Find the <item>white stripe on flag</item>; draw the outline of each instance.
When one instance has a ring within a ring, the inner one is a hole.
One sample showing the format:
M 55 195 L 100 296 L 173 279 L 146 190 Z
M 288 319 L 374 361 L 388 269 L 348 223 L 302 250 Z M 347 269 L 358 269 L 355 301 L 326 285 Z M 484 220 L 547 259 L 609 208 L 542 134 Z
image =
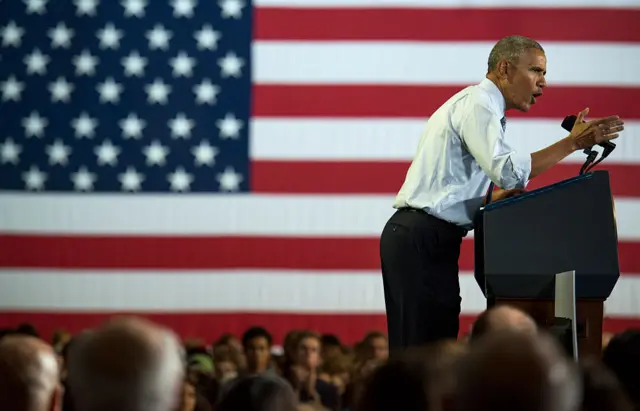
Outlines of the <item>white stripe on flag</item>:
M 494 42 L 343 42 L 257 41 L 252 49 L 254 82 L 261 84 L 275 83 L 280 84 L 369 84 L 373 83 L 396 84 L 472 84 L 481 81 L 486 71 L 486 60 Z M 634 44 L 610 43 L 544 42 L 543 46 L 548 60 L 547 82 L 551 85 L 586 85 L 590 86 L 605 85 L 640 85 L 640 46 Z
M 45 310 L 54 312 L 130 310 L 147 311 L 211 311 L 222 312 L 235 311 L 321 313 L 339 312 L 343 314 L 358 313 L 384 313 L 384 296 L 380 273 L 369 271 L 322 272 L 314 271 L 157 271 L 119 271 L 115 272 L 95 271 L 77 271 L 64 273 L 57 271 L 24 271 L 0 270 L 0 309 L 23 310 Z M 640 292 L 640 275 L 621 276 L 605 307 L 608 315 L 636 315 L 640 310 L 640 301 L 636 297 Z M 486 307 L 486 301 L 471 273 L 465 271 L 460 277 L 463 313 L 478 313 Z
M 322 195 L 297 196 L 285 195 L 142 195 L 100 195 L 8 194 L 0 194 L 0 232 L 6 233 L 61 234 L 122 234 L 143 235 L 148 234 L 165 235 L 258 235 L 304 237 L 348 236 L 353 237 L 378 237 L 384 225 L 393 212 L 393 196 L 385 195 L 340 196 Z M 640 199 L 619 198 L 615 200 L 619 239 L 624 240 L 640 239 Z
M 381 119 L 289 118 L 256 118 L 252 121 L 251 146 L 251 157 L 256 160 L 369 160 L 387 161 L 412 159 L 418 146 L 419 139 L 425 128 L 427 119 L 401 119 L 385 118 Z M 514 149 L 527 153 L 536 151 L 554 143 L 569 134 L 560 125 L 562 119 L 525 119 L 517 118 L 508 121 L 506 139 Z M 607 159 L 606 163 L 640 163 L 640 139 L 631 138 L 640 134 L 640 121 L 626 121 L 625 126 L 624 137 L 616 140 L 617 148 Z M 566 161 L 578 163 L 583 163 L 586 157 L 580 150 L 572 154 Z

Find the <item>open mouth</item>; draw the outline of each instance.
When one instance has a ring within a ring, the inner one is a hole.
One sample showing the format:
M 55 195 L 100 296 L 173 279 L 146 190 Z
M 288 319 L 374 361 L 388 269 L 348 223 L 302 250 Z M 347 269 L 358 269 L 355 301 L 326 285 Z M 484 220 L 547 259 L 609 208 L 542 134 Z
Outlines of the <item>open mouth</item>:
M 543 93 L 541 92 L 536 92 L 538 93 L 533 93 L 531 99 L 531 103 L 534 104 L 536 103 L 536 99 L 541 96 L 542 96 Z

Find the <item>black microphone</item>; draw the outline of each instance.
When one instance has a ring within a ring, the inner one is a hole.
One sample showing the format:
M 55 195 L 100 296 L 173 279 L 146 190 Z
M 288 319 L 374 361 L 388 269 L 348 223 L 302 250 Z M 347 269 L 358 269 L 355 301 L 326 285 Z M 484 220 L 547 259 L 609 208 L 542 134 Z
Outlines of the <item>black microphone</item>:
M 577 115 L 570 115 L 566 116 L 562 123 L 562 127 L 566 130 L 570 132 L 574 126 L 577 119 Z M 598 144 L 606 150 L 603 153 L 603 158 L 609 155 L 611 151 L 612 151 L 617 147 L 614 143 L 610 141 L 606 141 Z
M 601 157 L 594 164 L 594 161 L 597 156 L 597 152 L 591 148 L 587 148 L 583 150 L 584 154 L 587 154 L 588 156 L 585 162 L 581 168 L 579 174 L 581 175 L 590 170 L 602 161 L 616 148 L 615 144 L 609 141 L 604 141 L 604 142 L 597 144 L 604 148 Z M 577 115 L 570 115 L 566 116 L 561 125 L 564 129 L 570 132 L 574 126 L 577 119 Z

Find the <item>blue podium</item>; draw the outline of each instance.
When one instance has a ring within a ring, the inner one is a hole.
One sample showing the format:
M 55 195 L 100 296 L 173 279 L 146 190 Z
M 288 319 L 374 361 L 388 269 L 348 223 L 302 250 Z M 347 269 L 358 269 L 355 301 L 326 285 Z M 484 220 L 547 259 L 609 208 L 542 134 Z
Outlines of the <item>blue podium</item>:
M 487 299 L 488 307 L 505 303 L 519 307 L 531 314 L 541 327 L 550 327 L 554 324 L 555 279 L 557 274 L 571 271 L 575 271 L 575 299 L 577 318 L 578 345 L 581 357 L 601 353 L 604 301 L 609 297 L 619 278 L 618 243 L 614 205 L 608 171 L 595 171 L 520 195 L 516 197 L 488 204 L 477 213 L 475 224 L 475 279 Z

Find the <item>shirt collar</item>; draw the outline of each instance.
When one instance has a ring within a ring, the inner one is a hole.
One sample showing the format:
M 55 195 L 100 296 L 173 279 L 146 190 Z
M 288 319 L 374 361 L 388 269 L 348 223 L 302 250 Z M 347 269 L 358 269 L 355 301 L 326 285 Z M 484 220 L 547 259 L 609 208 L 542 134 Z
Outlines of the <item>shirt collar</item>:
M 504 97 L 498 87 L 492 81 L 487 78 L 485 78 L 479 83 L 479 87 L 482 88 L 488 92 L 490 96 L 492 101 L 495 105 L 498 110 L 499 110 L 499 114 L 504 115 L 506 107 L 506 103 Z

